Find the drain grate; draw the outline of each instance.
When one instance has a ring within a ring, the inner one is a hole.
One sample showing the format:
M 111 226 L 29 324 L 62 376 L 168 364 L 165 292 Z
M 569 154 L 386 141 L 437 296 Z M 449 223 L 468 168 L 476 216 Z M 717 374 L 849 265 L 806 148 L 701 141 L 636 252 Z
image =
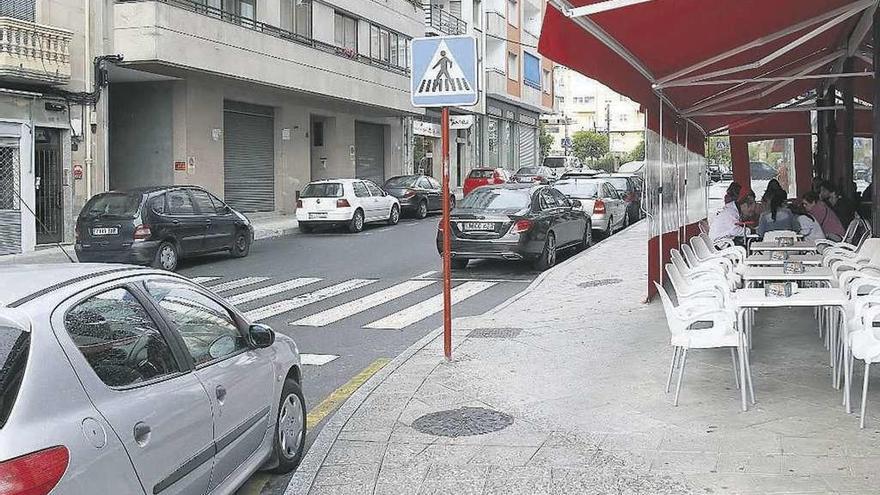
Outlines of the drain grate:
M 438 436 L 455 437 L 480 435 L 502 430 L 513 423 L 514 418 L 507 414 L 490 409 L 478 407 L 464 407 L 454 410 L 440 411 L 424 415 L 416 419 L 411 426 L 422 433 Z
M 623 281 L 622 279 L 616 278 L 611 278 L 607 279 L 602 279 L 592 280 L 581 283 L 577 285 L 582 288 L 586 288 L 604 286 L 617 284 Z
M 468 333 L 467 338 L 513 338 L 518 336 L 523 330 L 519 328 L 477 328 Z

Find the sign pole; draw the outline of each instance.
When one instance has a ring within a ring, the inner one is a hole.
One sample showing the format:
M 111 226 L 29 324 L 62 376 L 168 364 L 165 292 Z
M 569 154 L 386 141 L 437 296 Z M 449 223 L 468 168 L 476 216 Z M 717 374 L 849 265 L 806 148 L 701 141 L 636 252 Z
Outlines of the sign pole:
M 449 142 L 449 107 L 443 106 L 441 113 L 441 135 L 443 214 L 442 218 L 443 226 L 443 298 L 444 320 L 444 354 L 447 360 L 451 360 L 452 344 L 451 287 L 451 250 L 450 231 L 451 227 L 450 216 Z

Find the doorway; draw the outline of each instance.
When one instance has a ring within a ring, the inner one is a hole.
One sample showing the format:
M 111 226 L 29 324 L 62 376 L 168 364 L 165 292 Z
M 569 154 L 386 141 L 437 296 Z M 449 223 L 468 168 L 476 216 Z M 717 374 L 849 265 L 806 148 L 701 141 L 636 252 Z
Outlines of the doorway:
M 355 121 L 355 130 L 356 167 L 355 176 L 361 179 L 368 179 L 380 185 L 385 182 L 385 133 L 384 126 L 375 124 Z
M 46 128 L 35 128 L 35 211 L 37 220 L 36 231 L 36 244 L 44 244 L 61 242 L 63 231 L 63 184 L 62 177 L 60 131 L 56 129 Z

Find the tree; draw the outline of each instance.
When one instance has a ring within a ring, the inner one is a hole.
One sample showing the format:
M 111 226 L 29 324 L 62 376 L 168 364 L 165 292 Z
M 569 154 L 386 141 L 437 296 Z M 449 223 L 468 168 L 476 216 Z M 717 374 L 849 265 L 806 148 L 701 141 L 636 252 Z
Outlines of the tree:
M 572 137 L 572 146 L 574 155 L 583 160 L 589 159 L 596 160 L 606 155 L 609 151 L 609 144 L 608 135 L 592 131 L 586 131 L 582 130 L 574 133 Z
M 639 161 L 645 161 L 645 143 L 643 139 L 626 157 L 626 162 Z
M 553 136 L 547 131 L 546 126 L 544 122 L 540 122 L 539 127 L 539 138 L 540 154 L 542 158 L 548 156 L 551 150 L 553 142 Z

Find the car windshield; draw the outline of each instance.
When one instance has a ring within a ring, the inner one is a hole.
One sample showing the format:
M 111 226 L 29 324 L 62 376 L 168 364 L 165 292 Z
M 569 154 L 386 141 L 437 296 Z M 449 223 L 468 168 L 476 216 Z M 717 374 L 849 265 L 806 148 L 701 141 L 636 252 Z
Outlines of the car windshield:
M 24 372 L 30 345 L 30 333 L 15 328 L 0 326 L 0 430 L 5 425 L 17 396 Z
M 494 175 L 494 170 L 490 169 L 473 169 L 469 174 L 468 178 L 492 178 Z
M 396 177 L 390 179 L 385 183 L 384 187 L 387 188 L 415 187 L 414 186 L 419 177 L 417 176 L 402 176 Z
M 561 157 L 545 157 L 543 165 L 552 168 L 565 168 L 565 158 Z
M 113 217 L 124 218 L 134 218 L 138 211 L 142 197 L 140 193 L 111 193 L 100 194 L 92 198 L 87 204 L 83 211 L 89 216 Z
M 575 198 L 592 198 L 597 197 L 600 183 L 599 181 L 571 179 L 559 181 L 554 185 L 559 191 L 568 196 Z
M 481 188 L 474 191 L 464 198 L 459 205 L 462 208 L 481 210 L 492 210 L 496 211 L 511 210 L 520 210 L 528 207 L 531 200 L 530 189 Z
M 343 197 L 343 187 L 341 183 L 327 183 L 312 183 L 306 186 L 306 188 L 301 192 L 300 197 L 303 198 L 324 198 Z
M 522 167 L 515 173 L 518 175 L 534 175 L 539 174 L 539 168 L 537 167 Z
M 626 191 L 628 188 L 628 182 L 626 178 L 620 177 L 610 177 L 606 180 L 611 183 L 614 188 L 619 191 Z

